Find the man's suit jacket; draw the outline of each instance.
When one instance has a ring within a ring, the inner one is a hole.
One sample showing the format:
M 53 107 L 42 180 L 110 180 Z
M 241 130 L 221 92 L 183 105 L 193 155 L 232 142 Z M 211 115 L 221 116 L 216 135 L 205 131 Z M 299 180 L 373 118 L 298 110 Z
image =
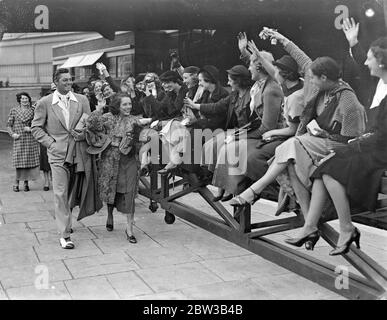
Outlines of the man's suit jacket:
M 69 141 L 72 137 L 70 133 L 71 129 L 74 129 L 83 113 L 90 114 L 90 108 L 88 100 L 85 96 L 79 94 L 73 93 L 78 102 L 70 100 L 70 115 L 69 130 L 67 127 L 61 108 L 57 103 L 53 105 L 53 93 L 40 99 L 37 103 L 35 110 L 35 115 L 32 124 L 32 133 L 36 140 L 47 147 L 47 154 L 50 163 L 63 163 L 65 159 L 68 147 Z

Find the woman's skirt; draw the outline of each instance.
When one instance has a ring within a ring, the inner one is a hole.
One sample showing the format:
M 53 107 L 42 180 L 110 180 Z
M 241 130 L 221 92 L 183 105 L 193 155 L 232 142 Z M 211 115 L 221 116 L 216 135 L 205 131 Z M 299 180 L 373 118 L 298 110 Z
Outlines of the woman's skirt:
M 297 176 L 302 184 L 308 189 L 312 187 L 312 182 L 310 178 L 313 173 L 319 165 L 319 161 L 329 154 L 331 149 L 338 145 L 344 145 L 341 143 L 325 138 L 316 137 L 307 133 L 303 135 L 292 137 L 279 146 L 275 151 L 275 157 L 274 161 L 279 164 L 287 163 L 291 161 L 293 162 Z M 282 179 L 279 177 L 278 181 L 284 181 L 287 179 Z M 288 173 L 284 172 L 285 176 Z
M 313 174 L 311 178 L 320 178 L 325 174 L 330 176 L 336 180 L 345 187 L 346 193 L 351 203 L 351 207 L 360 208 L 367 210 L 374 211 L 376 207 L 381 178 L 387 167 L 387 159 L 381 162 L 379 157 L 374 157 L 374 152 L 362 153 L 355 153 L 355 152 L 347 156 L 343 157 L 334 156 L 320 165 Z
M 33 168 L 16 168 L 16 180 L 27 181 L 33 180 L 37 180 L 39 178 L 40 174 L 39 166 L 37 166 Z
M 274 154 L 276 147 L 280 145 L 283 141 L 279 140 L 268 143 L 262 144 L 260 139 L 242 139 L 224 145 L 219 151 L 215 170 L 212 183 L 216 186 L 221 188 L 233 194 L 238 194 L 243 191 L 253 182 L 261 178 L 266 172 L 268 168 L 268 164 L 267 162 Z

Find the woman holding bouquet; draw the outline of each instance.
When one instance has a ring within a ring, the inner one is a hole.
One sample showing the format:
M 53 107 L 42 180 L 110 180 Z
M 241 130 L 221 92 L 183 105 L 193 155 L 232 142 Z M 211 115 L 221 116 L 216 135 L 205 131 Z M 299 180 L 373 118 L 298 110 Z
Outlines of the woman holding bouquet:
M 137 155 L 135 142 L 138 137 L 138 129 L 141 124 L 138 118 L 131 115 L 132 106 L 132 102 L 130 97 L 124 94 L 116 94 L 112 98 L 109 108 L 109 112 L 104 114 L 103 111 L 98 109 L 91 114 L 87 121 L 87 140 L 90 145 L 89 149 L 89 153 L 100 154 L 100 158 L 98 168 L 98 180 L 99 194 L 102 201 L 107 203 L 108 213 L 106 227 L 108 231 L 113 231 L 113 211 L 114 207 L 120 212 L 127 215 L 127 225 L 126 232 L 127 240 L 132 243 L 136 243 L 137 241 L 133 233 L 133 226 L 135 206 L 135 198 L 137 191 L 139 176 L 139 163 Z

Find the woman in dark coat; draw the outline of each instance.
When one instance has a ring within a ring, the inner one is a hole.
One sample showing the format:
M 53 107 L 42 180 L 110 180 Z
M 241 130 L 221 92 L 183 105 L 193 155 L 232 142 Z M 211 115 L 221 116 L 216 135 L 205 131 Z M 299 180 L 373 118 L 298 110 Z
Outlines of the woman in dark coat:
M 14 139 L 12 163 L 16 170 L 16 177 L 13 191 L 18 192 L 19 190 L 19 180 L 24 180 L 24 191 L 29 191 L 28 181 L 37 179 L 39 176 L 40 155 L 39 144 L 33 137 L 31 133 L 31 125 L 34 115 L 34 109 L 32 108 L 30 95 L 26 92 L 21 92 L 16 95 L 18 106 L 11 109 L 10 112 L 7 123 L 8 134 Z
M 329 193 L 335 206 L 340 221 L 340 236 L 336 247 L 329 255 L 338 255 L 347 253 L 352 242 L 356 243 L 359 249 L 360 232 L 351 222 L 351 206 L 363 208 L 371 211 L 375 210 L 381 177 L 387 166 L 387 95 L 381 102 L 379 107 L 370 109 L 378 115 L 370 118 L 376 120 L 369 127 L 369 132 L 358 138 L 352 140 L 345 146 L 334 150 L 335 155 L 321 164 L 311 177 L 315 179 L 313 185 L 311 205 L 304 225 L 297 238 L 289 239 L 285 241 L 296 246 L 301 246 L 308 241 L 313 246 L 319 238 L 317 224 L 322 212 L 323 205 Z M 387 84 L 387 38 L 380 38 L 372 43 L 367 55 L 365 63 L 368 67 L 372 76 L 380 77 Z

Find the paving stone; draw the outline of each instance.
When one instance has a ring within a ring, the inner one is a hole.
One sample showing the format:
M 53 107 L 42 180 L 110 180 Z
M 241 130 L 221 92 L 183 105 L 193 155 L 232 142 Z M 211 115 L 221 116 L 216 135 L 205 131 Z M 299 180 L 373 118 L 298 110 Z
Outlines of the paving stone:
M 154 247 L 152 248 L 148 248 L 146 251 L 141 248 L 132 248 L 134 249 L 127 252 L 136 262 L 140 267 L 144 268 L 148 268 L 152 267 L 172 265 L 185 263 L 198 261 L 202 259 L 191 251 L 183 247 L 163 248 Z
M 126 239 L 126 235 L 122 233 L 118 233 L 118 237 L 102 239 L 94 239 L 93 242 L 105 253 L 110 253 L 120 251 L 124 251 L 129 253 L 133 250 L 143 249 L 146 253 L 146 251 L 151 248 L 161 248 L 161 246 L 145 234 L 141 232 L 137 232 L 135 235 L 138 242 L 135 244 L 129 243 Z
M 53 244 L 49 243 L 47 244 L 43 244 L 39 246 L 35 246 L 35 250 L 38 256 L 40 261 L 43 262 L 55 260 L 59 260 L 73 258 L 84 257 L 98 255 L 102 255 L 102 253 L 91 240 L 82 240 L 74 242 L 76 248 L 71 250 L 60 248 L 59 239 L 57 244 Z
M 8 300 L 8 298 L 5 292 L 1 286 L 0 287 L 0 301 L 3 300 Z
M 95 276 L 122 272 L 134 270 L 139 269 L 139 266 L 128 256 L 122 252 L 116 252 L 116 253 L 93 256 L 89 257 L 85 257 L 69 259 L 64 260 L 64 262 L 67 266 L 74 278 L 79 278 Z
M 268 291 L 279 299 L 287 299 L 303 300 L 322 299 L 329 297 L 336 296 L 336 298 L 341 298 L 341 295 L 336 295 L 331 291 L 315 283 L 293 273 L 289 273 L 284 275 L 268 275 L 264 277 L 258 277 L 251 280 L 265 290 Z
M 15 288 L 8 289 L 7 292 L 11 300 L 70 300 L 71 298 L 66 288 L 62 282 L 57 282 L 50 285 L 48 289 L 38 289 L 34 286 L 30 286 Z
M 0 223 L 1 221 L 0 228 L 0 236 L 17 235 L 27 233 L 31 233 L 31 232 L 25 223 L 22 222 L 18 223 L 7 224 L 2 221 L 0 217 Z M 1 214 L 0 216 L 1 218 Z
M 196 254 L 204 259 L 212 259 L 238 256 L 249 255 L 253 254 L 251 252 L 240 247 L 232 243 L 227 241 L 220 238 L 215 239 L 209 238 L 209 239 L 198 241 L 193 241 L 188 244 L 184 244 L 185 247 L 189 249 Z
M 141 295 L 134 297 L 133 296 L 133 300 L 188 300 L 188 298 L 178 291 L 171 291 L 167 292 L 159 293 L 148 295 Z
M 47 274 L 48 276 L 48 281 L 49 285 L 54 282 L 59 282 L 57 281 L 72 279 L 72 278 L 62 261 L 52 261 L 45 263 L 39 263 L 24 265 L 15 265 L 7 267 L 0 268 L 0 281 L 3 285 L 5 289 L 24 286 L 32 285 L 42 277 Z
M 119 295 L 121 299 L 130 299 L 137 296 L 144 295 L 153 294 L 153 292 L 147 284 L 141 279 L 138 276 L 135 272 L 125 272 L 123 273 L 118 273 L 114 274 L 106 275 L 106 277 L 110 283 Z
M 210 271 L 202 268 L 197 262 L 156 268 L 143 269 L 136 271 L 139 276 L 156 292 L 169 291 L 212 283 L 221 282 L 222 280 Z
M 8 248 L 11 247 L 15 249 L 19 248 L 23 248 L 27 245 L 30 246 L 37 245 L 38 241 L 34 234 L 30 232 L 23 232 L 19 234 L 15 234 L 3 235 L 1 233 L 1 228 L 0 230 L 0 250 L 4 248 Z
M 247 255 L 249 256 L 244 256 L 228 258 L 210 260 L 206 260 L 199 263 L 206 267 L 225 281 L 240 280 L 261 276 L 272 275 L 278 275 L 288 273 L 289 271 L 281 267 L 262 258 L 255 255 Z
M 16 251 L 15 248 L 11 246 L 7 248 L 0 248 L 0 268 L 9 266 L 13 266 L 27 264 L 34 264 L 38 263 L 37 256 L 33 250 L 32 246 L 27 246 L 19 248 Z
M 245 279 L 247 280 L 236 281 L 232 281 L 217 283 L 201 286 L 194 287 L 180 290 L 188 299 L 197 300 L 213 300 L 211 299 L 220 300 L 272 300 L 277 298 L 271 294 L 269 290 L 264 290 L 251 281 L 251 279 Z
M 110 232 L 109 230 L 108 232 L 105 225 L 101 226 L 92 226 L 88 227 L 90 231 L 94 234 L 96 238 L 101 239 L 113 239 L 126 238 L 125 232 L 127 225 L 126 223 L 115 223 L 114 226 L 114 230 Z M 134 229 L 134 232 L 140 233 L 144 233 L 143 232 L 138 230 L 139 229 Z
M 146 233 L 152 236 L 152 235 L 156 235 L 160 232 L 173 232 L 173 233 L 178 229 L 183 231 L 187 230 L 191 230 L 194 229 L 190 226 L 178 220 L 177 218 L 173 224 L 169 224 L 165 223 L 164 218 L 160 219 L 160 218 L 156 219 L 155 217 L 151 216 L 152 217 L 143 218 L 139 218 L 135 221 L 136 227 L 140 229 Z
M 27 225 L 29 229 L 33 232 L 44 232 L 57 231 L 57 227 L 54 219 L 50 219 L 52 220 L 40 221 L 35 221 L 27 222 Z M 80 228 L 84 228 L 84 225 L 79 222 L 74 218 L 73 218 L 72 222 L 72 226 L 75 231 Z
M 55 229 L 50 231 L 42 232 L 37 232 L 36 235 L 40 243 L 58 243 L 59 235 L 58 237 L 58 233 Z M 89 239 L 93 239 L 97 238 L 95 236 L 89 229 L 85 228 L 73 228 L 74 231 L 75 232 L 71 234 L 71 239 L 74 241 L 84 240 Z
M 49 202 L 53 202 L 54 200 L 54 195 L 52 189 L 52 187 L 50 187 L 50 191 L 48 192 L 44 192 L 40 193 L 40 195 L 45 201 Z
M 33 207 L 36 208 L 41 205 L 45 202 L 45 199 L 40 196 L 39 194 L 33 193 L 27 195 L 26 192 L 23 196 L 17 197 L 6 198 L 2 197 L 2 201 L 4 206 L 9 209 L 13 207 L 20 208 L 18 207 L 26 206 L 30 206 L 34 203 Z
M 72 298 L 78 300 L 106 300 L 119 299 L 118 295 L 106 278 L 107 277 L 93 277 L 71 280 L 65 281 L 66 286 Z
M 81 220 L 84 225 L 88 227 L 95 226 L 104 226 L 106 225 L 107 215 L 107 211 L 103 209 L 101 209 L 99 213 L 95 213 L 94 215 L 86 217 L 85 218 Z M 122 223 L 126 223 L 127 219 L 123 214 L 121 214 L 114 212 L 113 215 L 114 223 L 117 224 Z
M 53 218 L 51 214 L 47 211 L 31 211 L 33 212 L 24 213 L 20 213 L 4 214 L 4 218 L 6 223 L 18 223 L 22 222 L 39 221 L 45 221 L 52 220 Z
M 163 246 L 167 247 L 179 245 L 185 245 L 190 244 L 193 242 L 203 242 L 211 240 L 218 241 L 220 240 L 220 238 L 202 229 L 182 230 L 177 229 L 171 232 L 160 232 L 156 235 L 152 236 L 152 239 L 159 243 Z

